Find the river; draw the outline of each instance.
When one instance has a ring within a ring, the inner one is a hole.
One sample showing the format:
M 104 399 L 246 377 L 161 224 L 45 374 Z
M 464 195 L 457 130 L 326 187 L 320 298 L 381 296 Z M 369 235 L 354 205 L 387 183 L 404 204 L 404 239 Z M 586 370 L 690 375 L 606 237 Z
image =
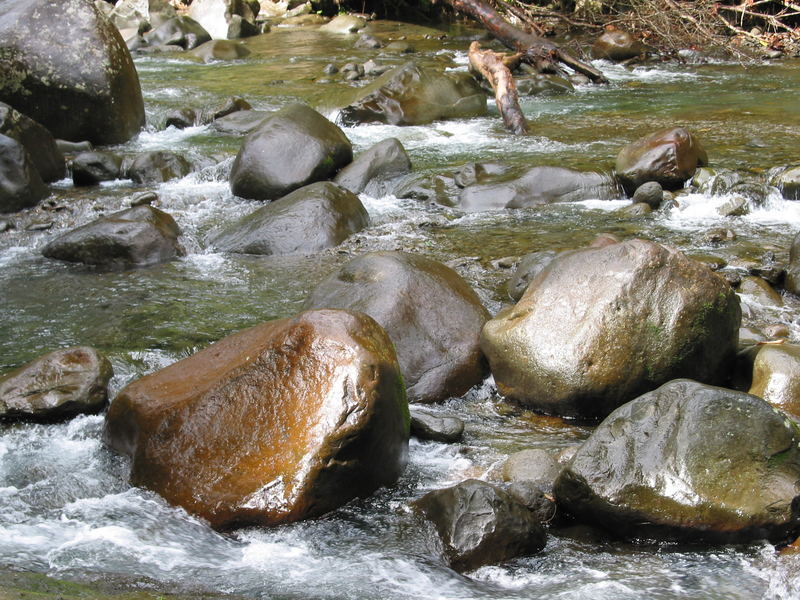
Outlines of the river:
M 788 202 L 773 191 L 763 205 L 744 217 L 721 217 L 715 209 L 729 198 L 689 193 L 673 211 L 625 220 L 613 212 L 628 201 L 589 201 L 533 209 L 465 214 L 453 209 L 390 197 L 362 197 L 373 224 L 334 250 L 310 257 L 252 257 L 214 253 L 204 248 L 207 235 L 258 205 L 232 197 L 226 178 L 241 139 L 200 127 L 162 130 L 165 113 L 176 107 L 215 108 L 231 95 L 242 95 L 258 109 L 274 109 L 301 98 L 333 119 L 336 103 L 350 92 L 345 83 L 318 83 L 327 62 L 364 61 L 376 52 L 352 49 L 354 37 L 280 28 L 247 42 L 253 53 L 246 60 L 205 65 L 172 54 L 137 58 L 149 125 L 137 138 L 118 148 L 122 153 L 168 148 L 209 164 L 198 173 L 158 186 L 159 206 L 179 222 L 188 256 L 164 265 L 124 272 L 102 272 L 42 258 L 38 250 L 58 232 L 127 206 L 136 188 L 122 180 L 91 189 L 74 189 L 68 180 L 56 183 L 52 199 L 59 210 L 37 210 L 20 219 L 20 228 L 0 235 L 0 373 L 58 347 L 87 343 L 107 354 L 115 367 L 112 394 L 134 379 L 172 363 L 238 329 L 297 312 L 310 289 L 337 266 L 365 250 L 398 249 L 422 253 L 452 265 L 472 284 L 493 314 L 508 302 L 503 286 L 511 271 L 498 267 L 495 260 L 538 250 L 577 248 L 605 231 L 623 238 L 643 237 L 746 269 L 768 252 L 785 263 L 791 240 L 800 227 L 800 202 Z M 82 416 L 58 425 L 6 424 L 0 430 L 0 568 L 21 568 L 77 581 L 118 580 L 160 592 L 231 594 L 252 598 L 396 598 L 735 599 L 800 597 L 800 556 L 782 556 L 768 543 L 710 548 L 633 545 L 607 539 L 578 526 L 551 532 L 544 552 L 461 575 L 443 565 L 430 531 L 416 524 L 407 503 L 428 491 L 471 477 L 480 477 L 514 451 L 532 447 L 556 451 L 584 440 L 591 429 L 530 413 L 500 399 L 490 379 L 467 394 L 432 409 L 460 415 L 467 423 L 463 444 L 411 441 L 410 466 L 398 485 L 316 520 L 272 529 L 247 529 L 224 536 L 149 492 L 129 487 L 126 460 L 108 451 L 100 441 L 103 416 Z M 797 60 L 745 66 L 721 59 L 702 63 L 660 63 L 630 68 L 594 61 L 612 83 L 608 86 L 579 86 L 574 93 L 523 98 L 522 105 L 533 134 L 515 138 L 506 133 L 493 107 L 488 117 L 411 127 L 367 125 L 344 129 L 358 152 L 387 137 L 398 137 L 408 150 L 416 171 L 447 171 L 470 161 L 504 161 L 515 167 L 553 165 L 610 170 L 618 150 L 626 143 L 664 126 L 683 125 L 699 135 L 714 167 L 729 168 L 754 181 L 771 168 L 800 161 L 800 64 Z M 438 31 L 386 22 L 372 26 L 379 37 L 406 35 L 421 58 L 465 70 L 468 30 L 453 29 L 445 41 L 424 37 Z M 800 300 L 787 296 L 781 308 L 744 296 L 745 325 L 784 324 L 792 342 L 800 342 Z M 737 238 L 715 246 L 705 233 L 719 227 L 734 229 Z M 409 57 L 387 56 L 377 62 L 399 64 Z

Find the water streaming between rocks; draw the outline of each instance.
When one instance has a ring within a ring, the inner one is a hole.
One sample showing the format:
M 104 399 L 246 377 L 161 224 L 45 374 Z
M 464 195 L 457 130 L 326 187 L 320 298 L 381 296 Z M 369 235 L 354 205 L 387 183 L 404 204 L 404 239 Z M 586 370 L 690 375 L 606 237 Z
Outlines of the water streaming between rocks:
M 375 52 L 351 50 L 353 39 L 308 30 L 279 30 L 248 42 L 253 54 L 245 61 L 204 65 L 173 55 L 136 59 L 148 112 L 148 129 L 119 151 L 170 149 L 210 164 L 197 174 L 158 186 L 159 207 L 172 214 L 182 228 L 187 257 L 165 265 L 124 272 L 102 272 L 41 258 L 38 250 L 58 232 L 127 206 L 134 189 L 128 181 L 75 190 L 67 180 L 56 184 L 53 199 L 62 210 L 35 210 L 18 219 L 18 230 L 0 234 L 0 373 L 57 347 L 88 343 L 109 355 L 115 367 L 112 394 L 133 379 L 167 365 L 238 329 L 297 312 L 309 290 L 332 269 L 364 250 L 399 249 L 422 253 L 451 264 L 472 284 L 493 314 L 508 300 L 502 287 L 510 272 L 492 265 L 494 259 L 540 250 L 584 246 L 601 232 L 668 243 L 694 255 L 713 255 L 733 266 L 750 264 L 770 250 L 783 262 L 800 223 L 800 202 L 785 201 L 774 190 L 763 206 L 744 217 L 724 218 L 715 211 L 728 197 L 687 194 L 673 212 L 626 220 L 613 213 L 627 201 L 593 201 L 535 209 L 468 214 L 412 201 L 361 196 L 374 224 L 334 250 L 312 257 L 258 257 L 217 254 L 204 249 L 207 234 L 258 206 L 231 196 L 226 177 L 241 138 L 218 134 L 205 127 L 160 130 L 167 111 L 174 107 L 214 108 L 230 95 L 242 95 L 260 109 L 274 109 L 300 97 L 334 117 L 333 106 L 348 92 L 345 84 L 315 82 L 328 61 L 365 60 Z M 224 536 L 150 493 L 128 486 L 126 461 L 106 450 L 100 440 L 103 416 L 84 416 L 59 425 L 7 425 L 0 429 L 0 568 L 21 568 L 77 580 L 119 580 L 170 592 L 233 594 L 256 598 L 783 598 L 800 597 L 800 556 L 778 556 L 769 543 L 704 549 L 663 546 L 637 546 L 608 540 L 577 527 L 550 535 L 545 552 L 460 576 L 442 565 L 431 533 L 411 517 L 406 504 L 426 491 L 472 476 L 482 476 L 510 452 L 530 447 L 557 450 L 585 439 L 590 429 L 537 415 L 503 402 L 490 381 L 434 410 L 459 414 L 467 423 L 465 442 L 456 445 L 411 441 L 411 464 L 398 485 L 317 520 L 273 529 L 250 529 Z M 749 68 L 721 61 L 708 64 L 657 64 L 630 69 L 596 62 L 613 83 L 607 87 L 582 87 L 573 93 L 523 99 L 533 136 L 513 139 L 496 116 L 403 128 L 373 124 L 345 129 L 358 151 L 391 135 L 402 140 L 418 170 L 444 170 L 471 161 L 505 161 L 519 167 L 543 164 L 609 170 L 621 145 L 663 126 L 684 125 L 696 133 L 706 146 L 713 166 L 733 169 L 754 180 L 770 168 L 800 161 L 800 63 L 771 63 Z M 454 35 L 446 41 L 423 39 L 424 29 L 383 22 L 374 26 L 377 34 L 399 35 L 399 27 L 426 59 L 465 69 L 467 41 Z M 781 323 L 790 327 L 792 341 L 800 342 L 800 301 L 787 296 L 783 307 L 768 307 L 743 296 L 745 324 Z M 716 246 L 703 234 L 716 226 L 734 229 L 736 240 Z M 398 65 L 404 58 L 389 55 L 377 61 Z M 26 227 L 51 223 L 50 231 L 29 231 Z

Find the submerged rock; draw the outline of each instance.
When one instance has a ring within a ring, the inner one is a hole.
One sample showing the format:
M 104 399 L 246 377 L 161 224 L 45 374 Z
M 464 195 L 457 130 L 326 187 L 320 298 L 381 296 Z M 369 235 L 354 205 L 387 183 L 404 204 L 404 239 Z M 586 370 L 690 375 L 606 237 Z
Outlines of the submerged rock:
M 583 444 L 555 482 L 557 503 L 581 520 L 634 540 L 659 539 L 721 543 L 768 539 L 774 543 L 794 539 L 800 530 L 800 431 L 764 401 L 752 395 L 684 380 L 675 380 L 624 405 L 609 415 Z
M 21 143 L 27 151 L 42 180 L 47 183 L 62 179 L 66 172 L 65 160 L 63 155 L 51 133 L 43 126 L 4 103 L 0 102 L 0 134 L 7 136 Z
M 145 122 L 144 107 L 138 77 L 129 52 L 118 31 L 97 9 L 91 0 L 15 0 L 0 3 L 0 74 L 0 100 L 9 104 L 44 126 L 56 137 L 74 141 L 88 140 L 97 144 L 114 144 L 127 141 L 139 131 Z
M 148 205 L 141 205 L 112 214 L 63 234 L 46 245 L 41 252 L 45 257 L 112 268 L 126 268 L 146 266 L 169 261 L 185 252 L 178 242 L 180 230 L 170 215 Z
M 357 156 L 353 162 L 342 169 L 334 179 L 337 184 L 357 194 L 361 193 L 367 190 L 374 196 L 381 196 L 387 183 L 401 176 L 411 172 L 411 162 L 401 142 L 395 138 L 389 138 L 372 146 Z
M 409 433 L 408 409 L 399 368 L 390 340 L 379 326 L 366 315 L 344 311 L 307 311 L 295 317 L 268 322 L 227 337 L 192 356 L 128 385 L 111 404 L 106 423 L 106 438 L 113 448 L 132 457 L 131 483 L 159 492 L 167 501 L 203 518 L 217 529 L 253 525 L 275 525 L 318 516 L 339 507 L 354 497 L 368 495 L 380 486 L 393 484 L 405 468 Z
M 341 168 L 353 161 L 352 146 L 342 130 L 313 109 L 301 104 L 291 104 L 264 119 L 254 131 L 245 138 L 233 164 L 230 177 L 231 187 L 234 194 L 244 198 L 266 200 L 279 198 L 296 189 L 314 182 L 330 178 Z
M 108 383 L 113 375 L 113 369 L 109 360 L 90 347 L 73 347 L 52 352 L 0 377 L 0 420 L 21 420 L 50 421 L 67 419 L 79 414 L 99 412 L 105 406 L 108 396 Z
M 34 206 L 49 194 L 49 190 L 42 180 L 29 154 L 21 143 L 5 135 L 0 134 L 0 213 L 10 213 Z
M 664 189 L 673 190 L 682 188 L 685 182 L 693 176 L 697 167 L 707 166 L 708 162 L 707 154 L 695 136 L 684 128 L 671 128 L 661 130 L 628 144 L 619 153 L 616 160 L 616 169 L 617 177 L 628 194 L 633 194 L 637 187 L 649 181 L 658 182 Z
M 518 556 L 537 553 L 544 548 L 546 541 L 546 532 L 534 513 L 504 491 L 486 482 L 470 479 L 448 488 L 431 492 L 414 502 L 413 507 L 433 523 L 442 541 L 445 557 L 452 568 L 458 571 L 470 571 L 484 565 L 499 563 Z
M 569 202 L 596 199 L 604 200 L 618 198 L 620 194 L 612 177 L 605 174 L 593 172 L 583 172 L 561 167 L 539 166 L 530 169 L 518 178 L 503 182 L 469 185 L 460 193 L 458 207 L 468 212 L 512 208 L 524 208 L 559 202 Z
M 395 345 L 402 372 L 408 389 L 409 401 L 430 403 L 460 396 L 484 378 L 485 366 L 479 346 L 480 330 L 489 315 L 477 295 L 456 272 L 442 264 L 422 256 L 398 252 L 372 252 L 351 260 L 314 289 L 305 304 L 305 308 L 340 308 L 362 312 L 371 316 L 385 329 Z
M 796 420 L 800 422 L 800 346 L 792 344 L 764 344 L 758 349 L 753 366 L 753 378 L 749 393 L 761 398 L 792 416 Z
M 410 427 L 411 435 L 421 440 L 428 440 L 446 443 L 451 443 L 459 441 L 463 434 L 465 426 L 464 422 L 460 419 L 454 416 L 434 414 L 417 408 L 411 407 L 411 420 Z
M 487 322 L 482 333 L 481 346 L 488 359 L 500 393 L 545 413 L 585 418 L 603 417 L 621 404 L 676 377 L 690 377 L 709 383 L 722 382 L 736 350 L 741 313 L 737 296 L 724 279 L 679 252 L 648 241 L 635 239 L 602 247 L 564 252 L 550 262 L 530 285 L 516 306 Z
M 361 230 L 369 225 L 369 215 L 357 196 L 351 192 L 330 182 L 318 182 L 299 189 L 259 209 L 228 227 L 214 238 L 211 245 L 223 251 L 239 253 L 272 255 L 302 253 L 309 254 L 339 245 L 352 234 Z
M 441 119 L 481 116 L 486 113 L 486 97 L 479 84 L 471 75 L 464 73 L 445 74 L 439 71 L 420 67 L 410 62 L 386 73 L 358 92 L 356 99 L 340 111 L 339 121 L 348 126 L 362 123 L 379 122 L 395 125 L 422 125 Z

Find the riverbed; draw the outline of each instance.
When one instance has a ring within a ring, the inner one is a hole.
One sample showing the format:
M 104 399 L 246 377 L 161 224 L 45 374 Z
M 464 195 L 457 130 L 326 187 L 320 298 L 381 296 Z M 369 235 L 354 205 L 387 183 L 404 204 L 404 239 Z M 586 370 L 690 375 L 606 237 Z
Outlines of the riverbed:
M 189 176 L 157 186 L 158 206 L 177 220 L 188 255 L 171 263 L 133 271 L 105 272 L 42 258 L 39 249 L 59 232 L 128 206 L 135 188 L 130 181 L 116 181 L 90 189 L 75 189 L 68 179 L 55 184 L 50 204 L 17 217 L 18 229 L 0 234 L 0 374 L 58 347 L 86 344 L 108 355 L 115 368 L 111 395 L 134 379 L 172 363 L 239 329 L 296 313 L 315 284 L 348 259 L 370 250 L 401 250 L 421 253 L 451 265 L 470 283 L 493 314 L 510 302 L 504 284 L 512 272 L 497 260 L 542 250 L 583 247 L 601 232 L 624 238 L 640 237 L 677 247 L 690 255 L 725 262 L 727 270 L 745 272 L 756 264 L 787 262 L 789 243 L 800 228 L 800 203 L 783 200 L 776 189 L 746 217 L 722 217 L 716 209 L 730 198 L 698 193 L 681 195 L 675 208 L 631 219 L 615 213 L 629 200 L 597 200 L 524 209 L 465 214 L 455 209 L 392 197 L 361 197 L 373 224 L 335 249 L 315 256 L 261 257 L 215 253 L 205 247 L 209 234 L 259 206 L 232 196 L 226 178 L 242 138 L 220 134 L 205 126 L 163 129 L 164 116 L 173 108 L 213 109 L 233 94 L 244 97 L 257 109 L 272 110 L 301 99 L 335 120 L 337 104 L 353 90 L 339 78 L 322 76 L 325 65 L 368 60 L 393 65 L 414 58 L 465 71 L 468 40 L 478 31 L 456 27 L 447 31 L 383 22 L 370 26 L 384 40 L 405 36 L 418 52 L 403 56 L 353 49 L 354 37 L 281 27 L 246 42 L 252 53 L 246 60 L 201 64 L 175 54 L 137 57 L 149 125 L 137 138 L 116 149 L 124 153 L 168 148 L 207 166 Z M 466 420 L 465 441 L 452 445 L 411 440 L 409 468 L 396 486 L 316 520 L 270 529 L 251 528 L 225 536 L 155 495 L 127 484 L 127 462 L 101 444 L 103 416 L 82 416 L 60 425 L 4 425 L 0 431 L 0 568 L 23 569 L 79 581 L 115 581 L 160 593 L 229 594 L 251 598 L 404 598 L 735 599 L 800 597 L 800 555 L 782 556 L 768 543 L 708 548 L 627 544 L 578 526 L 551 532 L 544 552 L 461 575 L 445 566 L 431 532 L 412 516 L 407 503 L 427 492 L 470 477 L 484 477 L 511 452 L 530 447 L 556 452 L 585 440 L 591 428 L 522 410 L 499 397 L 490 378 L 463 396 L 432 408 Z M 661 127 L 681 125 L 695 133 L 707 149 L 712 167 L 730 169 L 755 183 L 772 168 L 800 162 L 800 60 L 743 65 L 719 58 L 626 67 L 594 61 L 611 82 L 608 86 L 579 85 L 574 92 L 522 98 L 532 135 L 515 138 L 505 131 L 493 105 L 488 116 L 413 127 L 363 125 L 344 129 L 358 152 L 390 136 L 401 140 L 418 172 L 448 172 L 470 161 L 501 161 L 518 168 L 545 164 L 610 171 L 621 146 Z M 782 307 L 761 305 L 756 298 L 742 297 L 745 326 L 785 325 L 791 342 L 800 343 L 800 299 L 786 295 Z M 737 237 L 720 244 L 709 230 L 731 229 Z

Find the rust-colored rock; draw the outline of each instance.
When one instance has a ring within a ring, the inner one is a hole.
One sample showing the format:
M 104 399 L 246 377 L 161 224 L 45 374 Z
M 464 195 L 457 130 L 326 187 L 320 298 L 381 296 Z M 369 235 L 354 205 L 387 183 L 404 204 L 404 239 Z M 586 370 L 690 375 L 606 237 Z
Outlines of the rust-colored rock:
M 106 440 L 112 447 L 133 457 L 131 483 L 156 491 L 168 501 L 208 520 L 215 529 L 247 525 L 274 525 L 315 517 L 397 480 L 406 465 L 409 430 L 408 409 L 401 376 L 391 341 L 381 327 L 367 315 L 337 310 L 306 311 L 296 317 L 268 322 L 230 336 L 198 353 L 127 386 L 113 402 L 107 417 Z

